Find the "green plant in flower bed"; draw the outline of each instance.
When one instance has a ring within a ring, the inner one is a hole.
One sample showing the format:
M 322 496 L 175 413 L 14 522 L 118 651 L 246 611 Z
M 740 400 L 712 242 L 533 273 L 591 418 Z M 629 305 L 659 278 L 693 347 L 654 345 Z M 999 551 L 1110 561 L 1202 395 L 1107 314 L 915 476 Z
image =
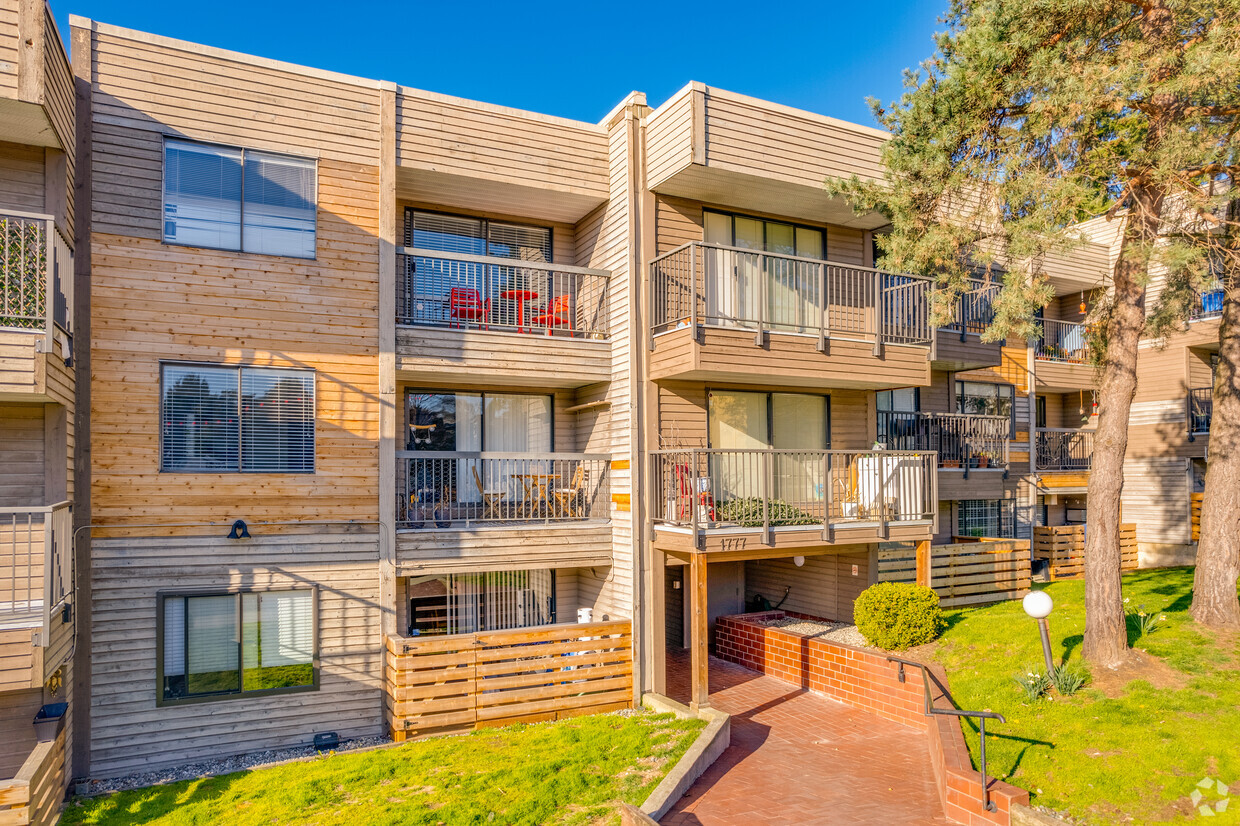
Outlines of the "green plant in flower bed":
M 905 583 L 884 582 L 870 586 L 859 595 L 853 606 L 854 619 L 858 630 L 869 644 L 887 650 L 901 651 L 931 642 L 943 631 L 946 625 L 937 594 L 928 587 Z
M 717 516 L 719 522 L 730 522 L 745 527 L 760 527 L 764 524 L 763 511 L 763 499 L 755 497 L 730 500 L 719 505 Z M 771 526 L 775 526 L 820 524 L 822 520 L 779 499 L 769 500 L 767 510 Z

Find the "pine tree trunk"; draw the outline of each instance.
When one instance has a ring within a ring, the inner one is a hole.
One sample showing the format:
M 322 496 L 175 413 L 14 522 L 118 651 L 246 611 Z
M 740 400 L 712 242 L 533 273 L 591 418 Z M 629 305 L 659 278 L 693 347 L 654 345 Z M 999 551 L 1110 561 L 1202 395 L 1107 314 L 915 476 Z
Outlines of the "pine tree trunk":
M 1107 345 L 1099 397 L 1100 415 L 1095 435 L 1088 488 L 1085 549 L 1084 554 L 1086 624 L 1082 652 L 1084 659 L 1097 666 L 1110 667 L 1124 661 L 1127 649 L 1126 623 L 1122 604 L 1120 530 L 1124 459 L 1127 450 L 1129 413 L 1136 389 L 1137 346 L 1144 323 L 1144 288 L 1136 281 L 1140 266 L 1131 255 L 1117 265 L 1114 282 L 1114 304 L 1107 331 Z
M 1213 386 L 1209 444 L 1209 456 L 1202 507 L 1200 535 L 1190 614 L 1196 622 L 1210 627 L 1240 629 L 1240 601 L 1237 597 L 1237 581 L 1240 577 L 1240 286 L 1233 279 L 1227 279 L 1219 328 L 1219 363 Z

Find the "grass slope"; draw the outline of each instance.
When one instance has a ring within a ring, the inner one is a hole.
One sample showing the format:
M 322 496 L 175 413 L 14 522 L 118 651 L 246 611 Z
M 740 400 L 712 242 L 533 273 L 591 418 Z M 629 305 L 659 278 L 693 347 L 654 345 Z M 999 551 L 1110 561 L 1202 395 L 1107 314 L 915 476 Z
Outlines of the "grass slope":
M 1192 568 L 1141 571 L 1124 576 L 1124 593 L 1131 607 L 1140 605 L 1167 618 L 1156 631 L 1141 638 L 1129 627 L 1129 639 L 1143 663 L 1121 674 L 1093 673 L 1091 684 L 1075 696 L 1027 703 L 1012 679 L 1017 672 L 1044 671 L 1037 628 L 1017 601 L 948 613 L 949 629 L 929 654 L 948 669 L 953 696 L 963 709 L 991 709 L 1006 715 L 1008 723 L 988 727 L 988 772 L 1029 790 L 1035 803 L 1063 810 L 1088 823 L 1186 823 L 1201 818 L 1189 798 L 1198 781 L 1208 776 L 1231 786 L 1231 800 L 1226 812 L 1209 819 L 1213 823 L 1240 823 L 1240 642 L 1235 636 L 1202 634 L 1186 614 L 1191 601 Z M 1046 586 L 1056 605 L 1050 623 L 1055 660 L 1079 663 L 1085 617 L 1083 581 L 1066 581 Z M 966 739 L 977 760 L 977 735 L 966 727 Z M 1218 801 L 1217 789 L 1205 799 Z
M 485 730 L 462 737 L 428 739 L 399 747 L 354 754 L 341 754 L 310 761 L 124 792 L 109 797 L 70 802 L 60 824 L 100 824 L 108 826 L 127 824 L 207 825 L 302 824 L 586 824 L 619 822 L 614 813 L 617 801 L 640 804 L 691 743 L 703 724 L 698 720 L 678 720 L 669 715 L 638 714 L 633 716 L 599 715 L 553 723 Z

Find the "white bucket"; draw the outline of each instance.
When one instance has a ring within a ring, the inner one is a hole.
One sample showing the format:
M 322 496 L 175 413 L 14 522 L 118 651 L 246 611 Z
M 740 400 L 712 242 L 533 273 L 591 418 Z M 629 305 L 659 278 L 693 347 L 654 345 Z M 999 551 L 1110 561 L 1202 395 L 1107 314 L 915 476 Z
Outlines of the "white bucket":
M 578 609 L 577 616 L 577 620 L 579 624 L 593 622 L 593 609 L 588 607 Z

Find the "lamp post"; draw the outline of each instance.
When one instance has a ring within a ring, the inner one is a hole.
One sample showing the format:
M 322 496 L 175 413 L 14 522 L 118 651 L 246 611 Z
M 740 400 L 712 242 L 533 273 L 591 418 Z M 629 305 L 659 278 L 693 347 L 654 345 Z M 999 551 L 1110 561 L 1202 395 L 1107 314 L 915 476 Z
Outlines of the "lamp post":
M 1037 620 L 1041 639 L 1047 676 L 1049 677 L 1054 670 L 1047 618 L 1053 609 L 1053 601 L 1048 593 L 1041 591 L 1032 591 L 1022 599 L 1022 606 L 1027 615 Z

